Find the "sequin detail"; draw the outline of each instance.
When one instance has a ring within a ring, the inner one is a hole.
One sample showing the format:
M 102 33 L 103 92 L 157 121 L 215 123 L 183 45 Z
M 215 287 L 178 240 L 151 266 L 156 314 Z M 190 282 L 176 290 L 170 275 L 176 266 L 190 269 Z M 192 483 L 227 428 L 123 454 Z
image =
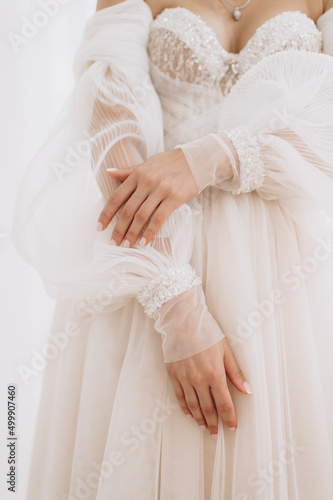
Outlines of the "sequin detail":
M 193 287 L 197 285 L 201 284 L 201 279 L 197 276 L 195 271 L 190 264 L 184 264 L 186 265 L 170 268 L 169 270 L 153 279 L 137 294 L 137 300 L 144 308 L 145 313 L 150 317 L 153 317 L 157 309 L 167 302 Z
M 251 192 L 262 187 L 265 175 L 264 160 L 260 144 L 259 143 L 257 137 L 251 135 L 249 129 L 243 126 L 224 132 L 232 143 L 238 156 L 239 162 L 239 176 L 240 184 L 238 189 L 233 191 L 232 194 L 238 194 Z
M 229 93 L 231 89 L 243 74 L 265 57 L 281 51 L 290 50 L 303 50 L 313 52 L 322 52 L 322 35 L 311 18 L 298 11 L 287 11 L 268 20 L 259 27 L 243 49 L 237 54 L 226 51 L 221 45 L 213 29 L 197 15 L 185 8 L 178 7 L 166 9 L 152 22 L 148 44 L 148 50 L 153 67 L 175 79 L 205 86 L 218 88 L 225 95 Z

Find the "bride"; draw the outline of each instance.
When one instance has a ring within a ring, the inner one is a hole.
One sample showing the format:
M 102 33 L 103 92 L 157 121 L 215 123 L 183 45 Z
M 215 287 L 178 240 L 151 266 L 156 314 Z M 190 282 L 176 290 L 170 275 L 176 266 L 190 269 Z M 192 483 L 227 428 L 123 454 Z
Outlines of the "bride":
M 333 403 L 332 390 L 333 304 L 333 1 L 239 1 L 98 0 L 97 11 L 88 22 L 74 65 L 77 81 L 70 100 L 26 174 L 18 197 L 13 236 L 18 251 L 40 272 L 49 295 L 58 298 L 49 345 L 54 347 L 45 374 L 31 469 L 28 499 L 35 500 L 185 500 L 327 500 L 333 498 Z

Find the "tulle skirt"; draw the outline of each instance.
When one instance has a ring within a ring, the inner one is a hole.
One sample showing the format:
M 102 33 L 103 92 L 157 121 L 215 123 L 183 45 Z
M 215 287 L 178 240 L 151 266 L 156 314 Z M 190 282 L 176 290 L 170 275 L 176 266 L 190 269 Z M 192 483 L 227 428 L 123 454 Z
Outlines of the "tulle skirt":
M 160 337 L 138 303 L 133 298 L 115 312 L 103 311 L 103 303 L 88 304 L 64 300 L 58 302 L 52 327 L 53 343 L 59 332 L 69 331 L 68 341 L 46 368 L 31 470 L 28 500 L 107 500 L 281 500 L 327 500 L 333 498 L 332 459 L 333 441 L 333 394 L 331 386 L 333 379 L 332 351 L 333 299 L 332 273 L 333 239 L 312 239 L 286 215 L 277 201 L 265 202 L 255 193 L 235 197 L 216 188 L 208 188 L 192 202 L 202 215 L 198 217 L 192 263 L 202 277 L 208 307 L 228 338 L 241 368 L 254 389 L 253 396 L 242 395 L 230 384 L 238 418 L 238 430 L 232 434 L 220 421 L 217 444 L 193 422 L 189 422 L 180 409 L 167 376 L 162 354 Z
M 329 56 L 291 51 L 273 55 L 249 70 L 232 90 L 221 111 L 221 94 L 207 107 L 209 89 L 173 80 L 165 74 L 159 83 L 155 78 L 156 95 L 148 75 L 149 62 L 146 49 L 151 15 L 146 3 L 132 0 L 98 14 L 89 26 L 77 60 L 78 83 L 65 113 L 27 173 L 20 191 L 15 227 L 16 245 L 23 256 L 39 270 L 50 293 L 59 298 L 49 343 L 57 344 L 58 354 L 47 362 L 32 461 L 28 500 L 331 500 L 333 496 L 333 395 L 332 333 L 333 325 L 333 190 L 332 105 L 333 63 Z M 194 216 L 194 248 L 185 233 L 188 210 L 181 206 L 177 224 L 167 226 L 163 239 L 175 247 L 173 255 L 191 255 L 191 263 L 202 279 L 208 308 L 229 340 L 246 379 L 253 385 L 253 395 L 243 395 L 230 385 L 238 417 L 238 430 L 232 434 L 220 421 L 217 443 L 193 421 L 189 422 L 180 409 L 167 376 L 159 335 L 134 295 L 169 262 L 166 256 L 150 247 L 129 249 L 107 245 L 112 227 L 97 237 L 94 224 L 104 203 L 117 186 L 107 181 L 104 160 L 109 151 L 117 166 L 138 165 L 137 158 L 147 158 L 163 149 L 163 123 L 166 149 L 215 131 L 218 122 L 222 130 L 244 125 L 262 141 L 267 181 L 259 192 L 236 196 L 216 187 L 209 187 L 189 203 Z M 107 285 L 118 265 L 126 265 L 128 287 L 122 291 L 121 300 L 110 304 L 107 296 L 93 294 Z M 75 168 L 65 162 L 60 181 L 54 173 L 54 158 L 63 162 L 87 130 L 89 149 Z M 291 115 L 294 119 L 287 123 L 276 120 L 276 110 Z M 128 138 L 131 148 L 121 145 L 122 138 Z

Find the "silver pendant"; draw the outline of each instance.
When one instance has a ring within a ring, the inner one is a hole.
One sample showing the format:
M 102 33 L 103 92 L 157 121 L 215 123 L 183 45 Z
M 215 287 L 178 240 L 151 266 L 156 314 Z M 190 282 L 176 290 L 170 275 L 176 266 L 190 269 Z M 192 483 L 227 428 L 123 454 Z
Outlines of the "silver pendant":
M 233 11 L 233 17 L 235 21 L 238 21 L 241 17 L 241 12 L 238 7 L 235 7 Z

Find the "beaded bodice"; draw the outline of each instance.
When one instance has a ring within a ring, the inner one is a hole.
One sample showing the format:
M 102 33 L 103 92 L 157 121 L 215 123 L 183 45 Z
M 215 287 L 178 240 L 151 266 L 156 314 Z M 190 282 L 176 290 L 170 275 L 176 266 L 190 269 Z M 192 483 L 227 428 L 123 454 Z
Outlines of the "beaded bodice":
M 214 31 L 199 16 L 183 7 L 165 9 L 152 23 L 148 45 L 148 50 L 151 61 L 153 80 L 155 71 L 168 75 L 172 79 L 218 89 L 223 95 L 227 94 L 240 77 L 254 65 L 267 56 L 277 52 L 291 49 L 315 52 L 320 52 L 322 45 L 321 34 L 312 19 L 298 11 L 288 11 L 271 18 L 259 27 L 243 49 L 237 54 L 226 51 L 221 45 Z

